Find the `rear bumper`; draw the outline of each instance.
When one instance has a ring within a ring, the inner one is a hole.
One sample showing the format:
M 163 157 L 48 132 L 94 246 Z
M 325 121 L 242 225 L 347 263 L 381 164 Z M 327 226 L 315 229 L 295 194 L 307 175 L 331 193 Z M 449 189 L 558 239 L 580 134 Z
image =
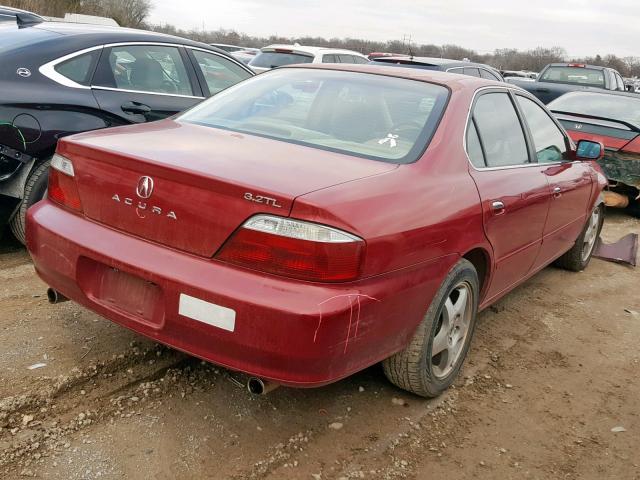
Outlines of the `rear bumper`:
M 219 365 L 293 386 L 320 386 L 337 380 L 386 358 L 406 345 L 445 274 L 458 259 L 454 254 L 414 267 L 350 284 L 328 285 L 299 282 L 232 267 L 213 260 L 184 253 L 116 231 L 64 210 L 46 200 L 29 209 L 27 223 L 27 243 L 37 271 L 42 279 L 62 294 L 113 321 L 150 338 Z M 235 311 L 235 323 L 232 331 L 207 324 L 179 313 L 181 294 Z M 153 283 L 152 290 L 140 290 L 140 284 Z M 121 288 L 131 280 L 131 288 Z M 119 279 L 114 288 L 113 274 Z M 105 284 L 113 287 L 105 293 Z

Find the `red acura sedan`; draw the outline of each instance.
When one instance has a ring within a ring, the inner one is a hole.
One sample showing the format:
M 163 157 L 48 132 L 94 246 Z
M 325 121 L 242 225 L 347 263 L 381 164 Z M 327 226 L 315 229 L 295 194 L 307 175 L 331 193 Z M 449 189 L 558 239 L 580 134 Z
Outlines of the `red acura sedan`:
M 232 87 L 178 117 L 149 124 L 91 132 L 62 139 L 52 161 L 48 197 L 28 211 L 27 242 L 39 276 L 52 287 L 51 299 L 69 298 L 127 328 L 198 357 L 279 384 L 306 388 L 330 383 L 381 361 L 391 382 L 426 398 L 438 395 L 454 381 L 468 352 L 477 313 L 552 262 L 576 271 L 587 266 L 604 217 L 600 194 L 607 181 L 594 161 L 602 156 L 603 145 L 585 140 L 576 147 L 540 102 L 517 87 L 468 76 L 390 67 L 322 65 L 277 69 Z

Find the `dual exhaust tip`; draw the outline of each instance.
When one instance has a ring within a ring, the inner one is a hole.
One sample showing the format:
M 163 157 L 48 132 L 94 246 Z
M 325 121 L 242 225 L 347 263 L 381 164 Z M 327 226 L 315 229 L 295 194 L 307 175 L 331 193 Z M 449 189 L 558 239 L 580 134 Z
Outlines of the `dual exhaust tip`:
M 248 392 L 254 395 L 266 395 L 280 386 L 280 384 L 256 377 L 251 377 L 247 382 L 247 388 Z
M 50 304 L 56 304 L 68 301 L 69 299 L 56 290 L 52 288 L 48 288 L 46 293 L 47 295 L 48 300 Z
M 265 395 L 279 387 L 280 384 L 256 377 L 250 377 L 248 380 L 246 385 L 248 392 L 254 395 Z M 59 304 L 68 301 L 69 299 L 53 288 L 48 288 L 46 294 L 47 294 L 47 298 L 50 304 Z

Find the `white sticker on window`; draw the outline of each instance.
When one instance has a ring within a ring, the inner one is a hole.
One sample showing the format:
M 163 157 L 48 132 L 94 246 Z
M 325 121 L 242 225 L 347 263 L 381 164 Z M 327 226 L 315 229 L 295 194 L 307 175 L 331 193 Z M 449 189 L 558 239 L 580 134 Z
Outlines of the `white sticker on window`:
M 395 135 L 390 133 L 384 138 L 379 140 L 378 143 L 381 145 L 388 143 L 390 148 L 394 148 L 398 145 L 396 139 L 399 138 L 399 135 Z

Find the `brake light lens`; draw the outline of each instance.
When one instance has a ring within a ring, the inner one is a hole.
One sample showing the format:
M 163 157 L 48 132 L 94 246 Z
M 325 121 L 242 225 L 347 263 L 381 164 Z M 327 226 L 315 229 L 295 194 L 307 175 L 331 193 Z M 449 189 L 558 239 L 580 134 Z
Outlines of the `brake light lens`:
M 586 64 L 574 63 L 570 63 L 569 62 L 568 67 L 581 68 L 586 68 Z
M 278 275 L 310 281 L 325 282 L 341 282 L 353 280 L 358 277 L 365 244 L 361 238 L 331 227 L 308 222 L 267 215 L 258 215 L 248 220 L 229 239 L 216 256 L 217 259 L 233 264 Z
M 73 164 L 69 159 L 56 153 L 51 160 L 48 183 L 48 198 L 56 203 L 77 211 L 82 211 L 81 201 L 75 180 L 75 174 Z

